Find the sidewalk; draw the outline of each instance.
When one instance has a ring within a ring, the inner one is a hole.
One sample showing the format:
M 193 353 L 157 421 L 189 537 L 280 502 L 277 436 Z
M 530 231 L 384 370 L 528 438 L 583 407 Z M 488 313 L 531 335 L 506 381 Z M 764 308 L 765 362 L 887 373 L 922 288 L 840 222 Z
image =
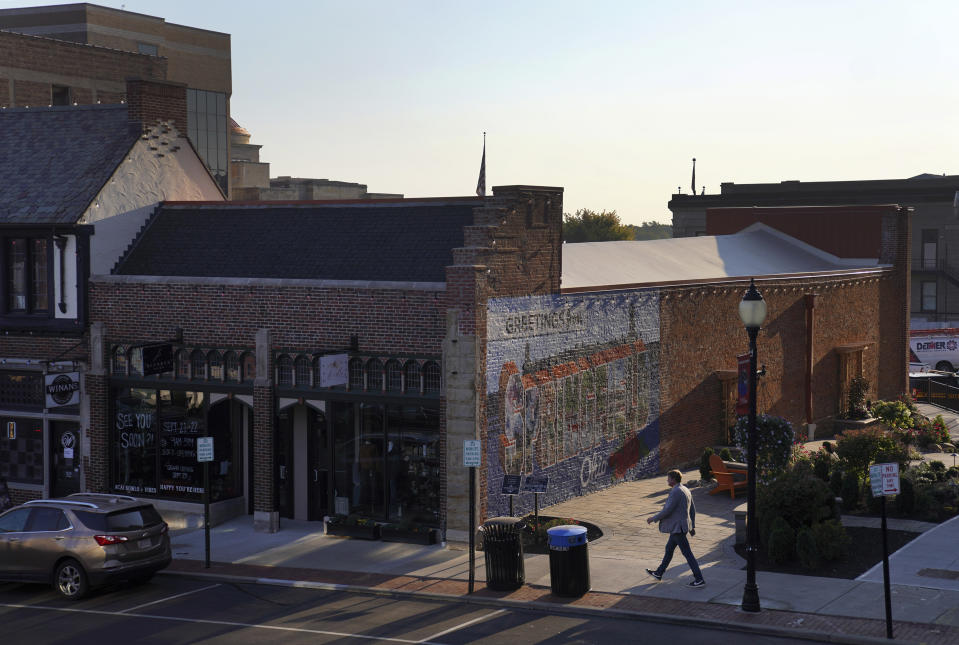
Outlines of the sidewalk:
M 464 602 L 542 608 L 554 611 L 636 615 L 652 620 L 704 624 L 719 628 L 806 637 L 831 642 L 865 642 L 886 637 L 882 564 L 854 580 L 756 572 L 762 611 L 756 615 L 740 611 L 746 564 L 733 550 L 735 535 L 733 509 L 746 500 L 697 488 L 692 489 L 697 509 L 697 535 L 690 540 L 708 585 L 695 590 L 684 586 L 691 578 L 684 559 L 677 553 L 663 581 L 655 582 L 644 569 L 657 566 L 666 541 L 655 525 L 647 525 L 645 519 L 660 507 L 666 495 L 665 477 L 628 482 L 541 510 L 542 515 L 574 517 L 598 525 L 605 535 L 589 545 L 591 591 L 579 599 L 562 598 L 551 595 L 548 555 L 525 555 L 526 585 L 511 593 L 486 589 L 483 552 L 476 552 L 475 592 L 468 595 L 469 553 L 463 550 L 326 537 L 316 523 L 283 520 L 278 534 L 254 533 L 250 517 L 240 517 L 211 530 L 211 568 L 204 568 L 204 531 L 173 532 L 174 561 L 168 572 L 269 583 L 344 589 L 360 589 L 377 593 L 413 593 L 457 598 Z M 920 643 L 958 643 L 959 634 L 959 517 L 939 525 L 889 520 L 889 528 L 924 532 L 889 558 L 894 635 L 898 641 Z M 847 518 L 845 524 L 879 523 L 878 518 Z M 959 415 L 950 414 L 951 431 L 959 427 Z M 685 479 L 698 479 L 698 472 L 690 471 Z M 933 415 L 948 412 L 933 408 Z

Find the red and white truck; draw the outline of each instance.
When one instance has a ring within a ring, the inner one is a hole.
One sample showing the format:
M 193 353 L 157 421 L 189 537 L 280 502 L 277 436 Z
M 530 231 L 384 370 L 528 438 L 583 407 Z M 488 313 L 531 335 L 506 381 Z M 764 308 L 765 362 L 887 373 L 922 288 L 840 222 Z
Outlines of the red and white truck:
M 959 367 L 959 328 L 943 328 L 939 329 L 910 330 L 910 361 L 924 364 L 936 370 L 950 372 L 956 372 Z

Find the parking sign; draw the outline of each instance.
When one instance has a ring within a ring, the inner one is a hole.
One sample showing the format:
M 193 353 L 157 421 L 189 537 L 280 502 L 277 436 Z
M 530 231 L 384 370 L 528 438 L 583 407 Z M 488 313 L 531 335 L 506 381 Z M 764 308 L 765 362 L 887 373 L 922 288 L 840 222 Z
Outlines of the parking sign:
M 898 495 L 900 492 L 900 485 L 899 468 L 898 463 L 879 463 L 870 466 L 870 480 L 873 497 Z

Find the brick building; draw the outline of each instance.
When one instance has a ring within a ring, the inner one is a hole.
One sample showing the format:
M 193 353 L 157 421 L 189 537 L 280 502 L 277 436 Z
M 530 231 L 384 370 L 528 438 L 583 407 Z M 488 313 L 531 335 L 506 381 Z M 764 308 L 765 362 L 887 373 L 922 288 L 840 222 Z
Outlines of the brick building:
M 781 231 L 776 209 L 723 235 L 685 239 L 562 245 L 562 190 L 557 187 L 494 187 L 492 197 L 332 202 L 197 204 L 167 203 L 158 210 L 112 273 L 91 279 L 90 442 L 89 487 L 155 497 L 164 508 L 195 508 L 201 493 L 195 459 L 196 436 L 214 436 L 214 514 L 219 517 L 248 513 L 262 530 L 279 530 L 282 517 L 316 520 L 333 513 L 354 513 L 381 521 L 410 521 L 440 528 L 450 542 L 467 539 L 469 472 L 462 464 L 463 440 L 481 439 L 478 519 L 506 512 L 508 498 L 500 493 L 504 475 L 548 479 L 543 505 L 697 460 L 704 446 L 723 442 L 732 417 L 736 356 L 746 351 L 747 336 L 735 312 L 751 277 L 769 302 L 769 318 L 759 338 L 759 359 L 768 367 L 759 392 L 760 411 L 784 415 L 797 425 L 826 426 L 843 408 L 843 388 L 853 376 L 866 376 L 876 397 L 893 397 L 905 389 L 910 212 L 896 206 L 863 207 L 865 235 L 849 247 L 818 249 L 815 231 Z M 160 374 L 149 373 L 131 351 L 170 338 L 175 361 Z M 532 509 L 533 493 L 523 492 L 515 499 L 517 513 Z M 809 216 L 824 221 L 843 215 L 843 209 L 820 209 Z
M 230 35 L 167 22 L 162 18 L 86 3 L 0 9 L 0 107 L 119 103 L 126 100 L 126 81 L 131 78 L 166 81 L 186 85 L 187 113 L 177 126 L 188 137 L 224 191 L 229 190 L 229 102 L 232 91 Z
M 0 275 L 0 417 L 4 431 L 0 438 L 0 476 L 7 480 L 14 501 L 47 495 L 58 496 L 81 490 L 87 485 L 81 460 L 91 458 L 86 431 L 90 415 L 89 398 L 84 388 L 89 359 L 87 282 L 91 273 L 108 273 L 158 202 L 166 198 L 217 200 L 224 196 L 185 137 L 165 117 L 174 98 L 184 107 L 183 86 L 136 80 L 124 93 L 130 98 L 127 104 L 10 108 L 0 111 Z
M 812 182 L 786 181 L 778 183 L 742 184 L 722 182 L 720 194 L 688 195 L 672 194 L 668 206 L 673 215 L 673 237 L 685 237 L 708 234 L 706 214 L 710 209 L 761 206 L 824 206 L 886 204 L 899 204 L 913 209 L 912 263 L 911 272 L 911 326 L 918 329 L 959 326 L 959 241 L 959 175 L 938 175 L 926 173 L 904 179 Z M 833 222 L 838 237 L 857 235 L 856 224 Z

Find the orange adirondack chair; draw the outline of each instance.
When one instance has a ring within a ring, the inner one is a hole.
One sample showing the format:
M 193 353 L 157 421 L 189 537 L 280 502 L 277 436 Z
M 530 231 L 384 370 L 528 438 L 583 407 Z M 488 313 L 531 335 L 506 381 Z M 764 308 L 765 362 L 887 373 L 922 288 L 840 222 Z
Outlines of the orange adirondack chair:
M 746 488 L 748 481 L 747 471 L 728 467 L 718 455 L 712 454 L 709 459 L 710 467 L 713 475 L 717 481 L 717 485 L 714 489 L 710 491 L 711 495 L 728 490 L 732 499 L 735 499 L 735 493 L 737 489 Z

